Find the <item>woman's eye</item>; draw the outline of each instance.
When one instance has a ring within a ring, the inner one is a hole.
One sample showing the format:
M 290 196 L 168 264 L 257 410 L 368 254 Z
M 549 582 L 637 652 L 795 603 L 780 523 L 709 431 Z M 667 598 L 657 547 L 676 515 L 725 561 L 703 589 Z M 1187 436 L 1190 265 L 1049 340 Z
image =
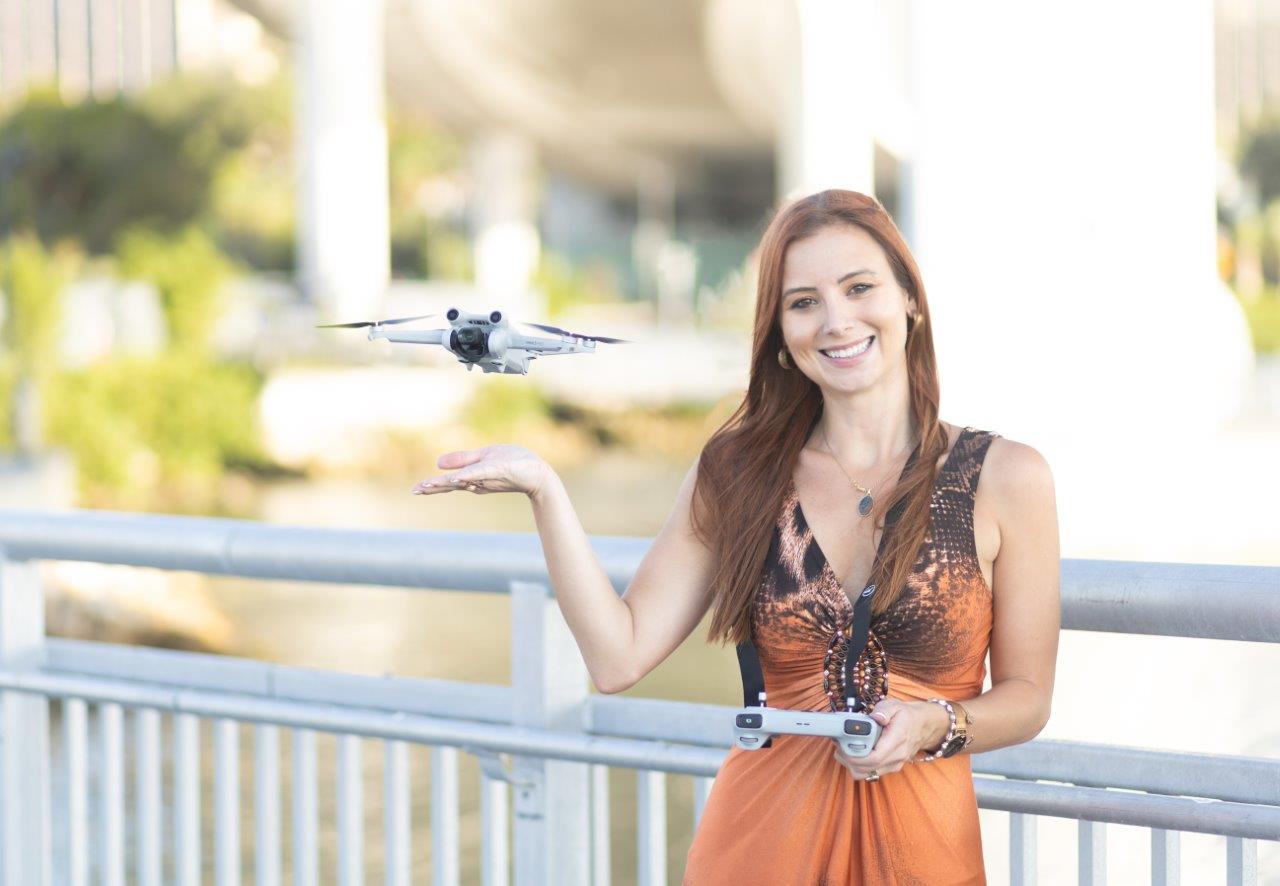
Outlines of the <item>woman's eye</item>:
M 791 309 L 808 307 L 808 304 L 814 302 L 813 298 L 806 297 L 798 299 L 791 304 Z
M 872 288 L 872 284 L 860 283 L 858 284 L 854 284 L 849 290 L 849 294 L 861 294 Z

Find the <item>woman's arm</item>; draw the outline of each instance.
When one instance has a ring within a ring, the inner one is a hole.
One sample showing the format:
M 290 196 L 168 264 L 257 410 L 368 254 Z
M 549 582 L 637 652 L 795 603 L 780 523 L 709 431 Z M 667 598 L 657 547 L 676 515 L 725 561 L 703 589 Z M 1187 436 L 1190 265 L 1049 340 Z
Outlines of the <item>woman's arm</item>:
M 1042 730 L 1050 714 L 1060 622 L 1060 559 L 1057 515 L 1052 475 L 1045 459 L 1033 447 L 1000 438 L 992 443 L 979 482 L 980 493 L 993 507 L 1001 537 L 993 569 L 994 616 L 990 652 L 992 688 L 973 699 L 959 699 L 969 716 L 970 754 L 1028 741 Z M 848 758 L 837 751 L 836 758 L 861 779 L 873 768 L 882 773 L 896 771 L 919 753 L 937 750 L 949 729 L 949 717 L 943 706 L 926 701 L 906 702 L 887 698 L 876 706 L 873 716 L 886 727 L 873 754 L 865 758 Z
M 993 500 L 1000 531 L 1000 548 L 993 566 L 994 620 L 990 650 L 992 688 L 979 697 L 963 703 L 972 718 L 970 754 L 1028 741 L 1041 731 L 1050 714 L 1060 627 L 1060 550 L 1056 503 L 1052 473 L 1043 456 L 1030 446 L 1009 441 L 1000 447 L 997 469 L 991 472 Z
M 559 476 L 536 455 L 520 446 L 498 445 L 465 452 L 448 453 L 439 460 L 439 467 L 453 472 L 424 480 L 414 491 L 429 494 L 463 489 L 469 481 L 484 481 L 478 492 L 523 492 L 530 497 L 552 588 L 596 688 L 603 693 L 619 692 L 631 687 L 660 663 L 692 632 L 710 606 L 711 553 L 693 534 L 689 515 L 697 463 L 687 474 L 668 519 L 641 562 L 622 598 L 614 589 L 596 555 Z

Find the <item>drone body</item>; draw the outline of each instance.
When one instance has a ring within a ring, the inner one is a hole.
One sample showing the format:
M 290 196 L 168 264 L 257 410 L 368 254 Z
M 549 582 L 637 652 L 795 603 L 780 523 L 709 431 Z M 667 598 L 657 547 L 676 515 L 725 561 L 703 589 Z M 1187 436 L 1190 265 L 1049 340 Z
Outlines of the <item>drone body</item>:
M 548 325 L 531 323 L 523 324 L 555 333 L 556 337 L 524 335 L 511 328 L 505 315 L 496 310 L 486 314 L 473 314 L 452 307 L 444 315 L 451 325 L 448 329 L 414 330 L 389 330 L 382 327 L 422 319 L 433 315 L 377 321 L 330 325 L 322 328 L 345 327 L 369 327 L 368 338 L 404 343 L 441 345 L 472 371 L 478 364 L 485 373 L 527 374 L 530 361 L 544 355 L 594 352 L 597 342 L 618 343 L 619 339 L 580 335 Z

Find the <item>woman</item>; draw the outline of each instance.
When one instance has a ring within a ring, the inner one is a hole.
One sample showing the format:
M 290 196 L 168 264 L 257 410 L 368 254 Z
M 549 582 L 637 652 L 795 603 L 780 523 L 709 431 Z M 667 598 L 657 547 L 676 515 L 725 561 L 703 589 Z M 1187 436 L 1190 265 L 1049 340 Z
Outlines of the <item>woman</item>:
M 626 690 L 664 660 L 712 608 L 710 640 L 755 643 L 772 707 L 819 711 L 843 709 L 843 673 L 854 600 L 870 586 L 871 628 L 850 692 L 871 709 L 883 732 L 869 757 L 851 759 L 830 741 L 799 736 L 777 736 L 769 749 L 730 752 L 717 777 L 688 857 L 685 884 L 980 884 L 986 882 L 968 754 L 1028 741 L 1049 717 L 1059 626 L 1059 550 L 1052 476 L 1037 450 L 990 433 L 938 421 L 938 383 L 927 301 L 917 266 L 892 221 L 874 198 L 847 191 L 824 191 L 783 207 L 763 236 L 750 382 L 744 403 L 706 445 L 682 485 L 675 507 L 620 600 L 591 550 L 559 479 L 535 454 L 514 445 L 446 454 L 438 464 L 449 472 L 423 482 L 414 491 L 522 491 L 530 496 L 557 599 L 600 692 Z M 989 652 L 992 686 L 982 693 Z

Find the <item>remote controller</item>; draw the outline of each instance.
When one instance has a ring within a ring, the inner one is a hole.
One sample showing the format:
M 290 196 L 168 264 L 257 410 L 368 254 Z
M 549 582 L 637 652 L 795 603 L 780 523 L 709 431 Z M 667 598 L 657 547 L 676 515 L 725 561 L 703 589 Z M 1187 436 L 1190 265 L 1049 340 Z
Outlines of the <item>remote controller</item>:
M 850 712 L 809 712 L 766 707 L 745 707 L 735 717 L 734 736 L 737 746 L 746 750 L 755 750 L 770 746 L 773 735 L 806 735 L 832 738 L 849 757 L 865 757 L 871 752 L 881 731 L 881 725 L 866 714 Z

